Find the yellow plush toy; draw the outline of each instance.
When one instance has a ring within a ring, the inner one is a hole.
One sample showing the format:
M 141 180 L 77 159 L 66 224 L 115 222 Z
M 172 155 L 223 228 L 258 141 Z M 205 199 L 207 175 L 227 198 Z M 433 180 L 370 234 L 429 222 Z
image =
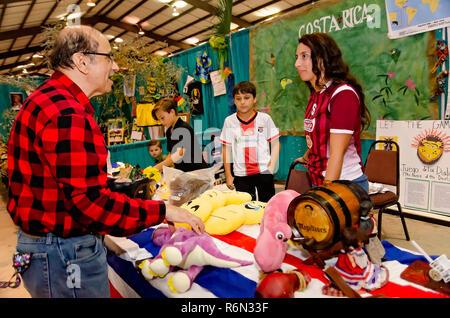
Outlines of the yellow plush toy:
M 215 210 L 221 207 L 225 206 L 227 200 L 225 195 L 222 191 L 211 189 L 210 189 L 201 194 L 198 198 L 202 200 L 210 202 L 212 205 L 212 209 Z
M 244 224 L 249 224 L 247 225 L 256 224 L 260 224 L 262 220 L 264 212 L 265 206 L 266 208 L 267 203 L 258 201 L 252 201 L 240 205 L 241 208 L 246 218 Z
M 191 213 L 197 216 L 204 222 L 208 219 L 210 215 L 213 210 L 213 206 L 209 200 L 206 200 L 200 197 L 199 197 L 195 199 L 187 202 L 182 205 L 181 207 L 187 210 Z M 190 230 L 191 230 L 191 226 L 186 223 L 176 223 L 173 225 L 178 226 L 182 226 Z
M 225 205 L 236 204 L 238 205 L 241 204 L 249 202 L 253 199 L 252 198 L 250 194 L 246 192 L 234 191 L 230 190 L 222 191 L 222 193 L 225 195 L 226 199 Z
M 266 204 L 266 203 L 258 201 L 251 201 L 251 194 L 244 192 L 226 190 L 225 191 L 210 189 L 201 194 L 199 197 L 186 203 L 181 206 L 200 218 L 201 218 L 205 225 L 205 232 L 214 235 L 225 235 L 230 233 L 237 229 L 244 224 L 257 224 L 261 222 Z M 182 226 L 190 230 L 190 225 L 184 223 L 175 223 L 175 226 Z
M 243 225 L 246 219 L 246 216 L 243 211 L 241 206 L 237 205 L 228 205 L 215 210 L 211 214 L 205 223 L 205 232 L 214 235 L 225 235 L 231 233 L 242 225 Z

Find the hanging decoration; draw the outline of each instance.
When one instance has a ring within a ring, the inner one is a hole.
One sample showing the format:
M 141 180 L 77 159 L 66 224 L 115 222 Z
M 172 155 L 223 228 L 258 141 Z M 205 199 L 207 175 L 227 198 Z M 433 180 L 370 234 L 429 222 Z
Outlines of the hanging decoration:
M 228 45 L 227 41 L 226 36 L 230 34 L 230 29 L 232 14 L 232 0 L 219 0 L 216 15 L 219 21 L 214 27 L 213 35 L 209 38 L 209 43 L 212 49 L 218 54 L 219 61 L 219 66 L 222 73 L 222 79 L 225 79 L 229 74 L 229 72 L 224 72 L 224 70 L 228 61 L 228 53 L 227 49 Z
M 437 58 L 438 59 L 435 64 L 431 72 L 432 73 L 436 72 L 439 67 L 441 64 L 446 62 L 447 61 L 448 53 L 448 46 L 446 41 L 442 40 L 437 40 L 436 46 L 435 47 Z
M 131 103 L 132 101 L 132 99 L 135 95 L 135 89 L 136 79 L 136 75 L 125 75 L 123 78 L 123 91 L 125 100 L 127 104 Z
M 136 94 L 135 93 L 136 75 L 127 75 L 125 76 L 124 77 L 123 85 L 124 91 L 124 95 L 127 97 L 132 97 Z
M 196 75 L 200 77 L 200 81 L 205 84 L 209 82 L 209 74 L 211 70 L 211 67 L 212 63 L 206 51 L 204 51 L 201 56 L 197 56 L 196 71 Z
M 227 42 L 224 36 L 214 36 L 214 35 L 209 39 L 209 43 L 213 51 L 217 52 L 219 60 L 219 65 L 220 69 L 222 72 L 222 78 L 225 78 L 224 68 L 225 68 L 224 63 L 228 61 L 227 56 Z
M 449 71 L 445 70 L 439 73 L 436 80 L 437 85 L 437 89 L 435 90 L 434 94 L 430 99 L 430 101 L 436 100 L 442 93 L 445 93 L 445 88 L 447 84 L 448 76 L 448 72 Z
M 105 123 L 108 118 L 121 117 L 126 117 L 128 126 L 127 131 L 131 131 L 133 121 L 131 117 L 132 113 L 129 110 L 132 99 L 128 97 L 135 95 L 136 83 L 139 83 L 139 79 L 143 79 L 145 84 L 138 84 L 138 90 L 140 103 L 155 103 L 160 97 L 174 97 L 177 90 L 176 84 L 184 70 L 173 62 L 153 53 L 151 48 L 143 41 L 142 37 L 138 37 L 132 41 L 125 41 L 112 50 L 114 55 L 114 59 L 119 67 L 119 71 L 112 78 L 114 83 L 111 92 L 94 98 L 103 106 L 96 114 L 96 119 L 102 131 L 106 128 Z M 136 106 L 136 113 L 141 108 Z M 126 82 L 133 84 L 129 86 Z

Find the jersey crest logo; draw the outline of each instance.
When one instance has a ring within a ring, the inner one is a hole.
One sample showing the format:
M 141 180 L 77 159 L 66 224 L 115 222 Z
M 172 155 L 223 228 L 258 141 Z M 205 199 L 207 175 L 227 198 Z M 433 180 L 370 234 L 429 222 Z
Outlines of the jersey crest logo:
M 304 119 L 304 130 L 308 132 L 312 132 L 314 130 L 315 120 L 316 119 Z

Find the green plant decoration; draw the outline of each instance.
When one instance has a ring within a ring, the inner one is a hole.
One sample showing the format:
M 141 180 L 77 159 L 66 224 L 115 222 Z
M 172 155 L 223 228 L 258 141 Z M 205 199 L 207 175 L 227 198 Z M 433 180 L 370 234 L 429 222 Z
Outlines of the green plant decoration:
M 5 84 L 24 89 L 27 93 L 33 91 L 42 83 L 42 79 L 34 78 L 27 76 L 19 76 L 21 77 L 16 76 L 0 75 L 0 84 Z
M 131 101 L 123 92 L 124 78 L 130 76 L 136 76 L 136 87 L 137 89 L 139 80 L 144 83 L 148 83 L 151 77 L 151 81 L 157 84 L 158 97 L 172 97 L 176 95 L 178 91 L 176 85 L 182 75 L 183 69 L 171 61 L 160 56 L 152 53 L 152 49 L 145 43 L 141 37 L 138 37 L 133 40 L 121 43 L 116 48 L 112 48 L 114 59 L 119 67 L 119 71 L 112 77 L 113 85 L 110 93 L 99 96 L 94 98 L 99 106 L 96 112 L 96 119 L 102 131 L 107 132 L 106 122 L 108 118 L 123 117 L 127 119 L 128 126 L 127 131 L 131 132 L 131 129 L 133 121 L 131 117 Z M 141 100 L 145 97 L 141 95 Z
M 1 133 L 0 131 L 0 141 L 6 144 L 8 142 L 10 133 L 12 129 L 15 119 L 19 111 L 12 108 L 8 108 L 2 113 L 2 117 L 0 123 L 0 127 L 2 131 Z
M 219 59 L 219 66 L 221 70 L 222 74 L 222 79 L 226 77 L 224 70 L 224 65 L 228 60 L 228 54 L 227 50 L 228 44 L 226 38 L 226 36 L 230 34 L 230 29 L 232 14 L 232 0 L 219 0 L 216 15 L 219 21 L 213 28 L 213 35 L 209 38 L 209 43 L 213 51 L 217 52 Z

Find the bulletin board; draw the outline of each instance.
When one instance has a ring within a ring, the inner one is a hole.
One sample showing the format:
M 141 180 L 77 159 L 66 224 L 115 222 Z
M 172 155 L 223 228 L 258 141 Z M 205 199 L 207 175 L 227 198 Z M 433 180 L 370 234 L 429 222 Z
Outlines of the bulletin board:
M 376 131 L 376 119 L 399 120 L 432 120 L 439 119 L 439 111 L 438 100 L 430 101 L 436 86 L 436 73 L 430 73 L 436 61 L 436 31 L 427 32 L 392 40 L 388 36 L 388 27 L 384 0 L 326 0 L 307 5 L 289 16 L 269 21 L 250 30 L 250 68 L 251 80 L 257 85 L 257 99 L 259 110 L 270 114 L 282 134 L 302 135 L 304 114 L 310 91 L 300 78 L 294 65 L 299 34 L 315 32 L 324 32 L 329 34 L 335 39 L 342 51 L 344 60 L 348 63 L 352 74 L 358 79 L 364 90 L 366 103 L 371 113 L 372 121 L 369 130 L 362 135 L 363 138 L 374 139 Z

